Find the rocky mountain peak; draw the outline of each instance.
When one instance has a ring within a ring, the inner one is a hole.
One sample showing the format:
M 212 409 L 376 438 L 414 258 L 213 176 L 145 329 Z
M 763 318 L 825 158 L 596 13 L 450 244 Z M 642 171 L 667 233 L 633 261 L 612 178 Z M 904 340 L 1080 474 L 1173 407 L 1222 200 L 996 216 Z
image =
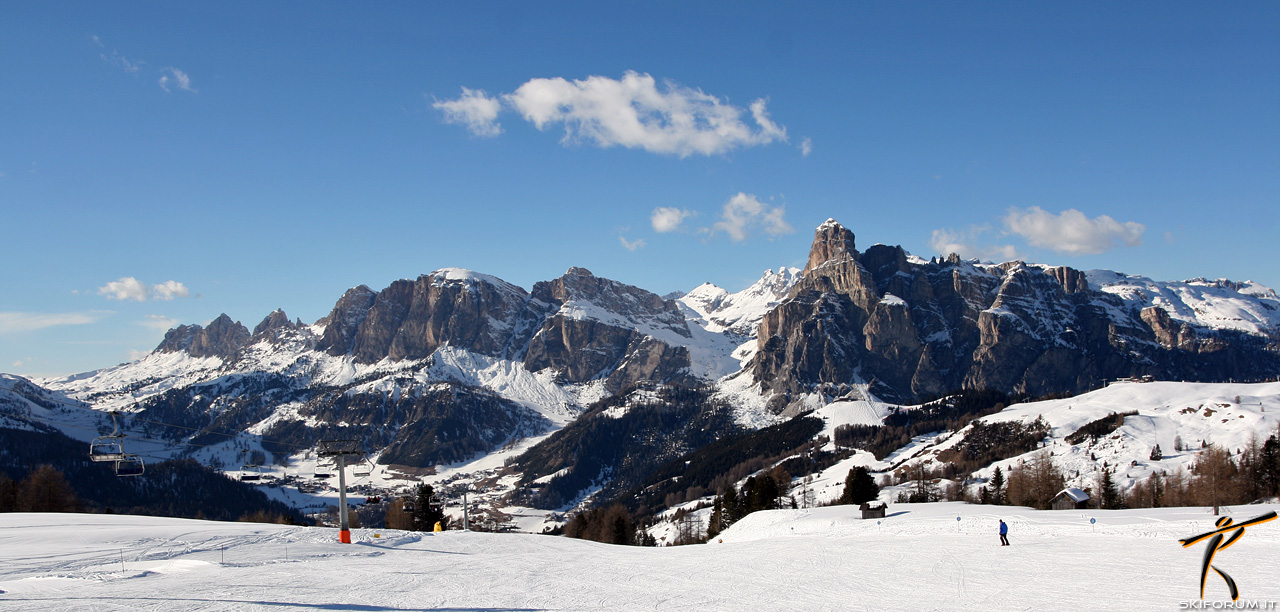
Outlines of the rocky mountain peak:
M 254 328 L 253 335 L 257 336 L 264 333 L 282 329 L 291 329 L 296 326 L 288 317 L 282 309 L 277 309 L 268 315 Z
M 337 302 L 329 315 L 317 322 L 326 328 L 317 348 L 332 355 L 343 355 L 350 351 L 357 332 L 373 305 L 378 294 L 364 284 L 347 290 Z
M 156 352 L 171 352 L 184 351 L 196 358 L 210 357 L 229 358 L 247 344 L 251 336 L 249 330 L 242 324 L 234 321 L 224 312 L 206 327 L 194 324 L 180 326 L 170 330 L 157 348 Z
M 808 261 L 801 275 L 807 275 L 814 269 L 825 264 L 850 259 L 856 260 L 859 256 L 855 246 L 855 236 L 852 232 L 833 219 L 829 219 L 816 229 Z
M 597 277 L 585 268 L 572 267 L 562 276 L 554 281 L 538 282 L 531 293 L 534 298 L 550 304 L 562 304 L 570 302 L 584 302 L 592 304 L 612 313 L 626 317 L 668 315 L 674 314 L 679 318 L 679 310 L 674 303 L 646 290 L 609 279 Z

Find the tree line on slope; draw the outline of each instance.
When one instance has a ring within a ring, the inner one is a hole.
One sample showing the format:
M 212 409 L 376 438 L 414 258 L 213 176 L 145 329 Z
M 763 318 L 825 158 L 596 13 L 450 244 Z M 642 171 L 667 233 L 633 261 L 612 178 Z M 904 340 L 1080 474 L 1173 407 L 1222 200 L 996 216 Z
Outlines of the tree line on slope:
M 273 521 L 304 523 L 305 519 L 300 513 L 284 504 L 267 498 L 265 494 L 249 485 L 231 479 L 192 460 L 170 460 L 147 464 L 144 475 L 131 477 L 116 477 L 110 463 L 92 462 L 88 457 L 88 445 L 55 431 L 36 431 L 0 429 L 0 483 L 7 481 L 15 484 L 5 486 L 12 491 L 20 490 L 23 483 L 30 480 L 42 490 L 55 491 L 59 489 L 54 473 L 70 488 L 76 501 L 69 509 L 63 505 L 61 511 L 105 512 L 233 521 L 248 515 L 267 516 Z M 22 502 L 15 502 L 15 510 L 22 507 Z M 51 494 L 51 499 L 63 497 Z

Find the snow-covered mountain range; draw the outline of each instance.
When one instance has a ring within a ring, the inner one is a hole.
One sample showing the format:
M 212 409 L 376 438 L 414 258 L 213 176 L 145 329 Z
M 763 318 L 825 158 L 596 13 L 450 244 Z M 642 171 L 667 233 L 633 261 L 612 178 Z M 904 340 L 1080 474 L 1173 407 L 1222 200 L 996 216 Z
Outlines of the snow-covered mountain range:
M 884 411 L 840 409 L 889 399 L 902 405 L 960 388 L 988 388 L 1031 395 L 1080 393 L 1121 377 L 1214 381 L 1267 379 L 1280 374 L 1280 298 L 1269 287 L 1228 281 L 1160 282 L 1124 274 L 1013 262 L 990 265 L 951 257 L 925 260 L 884 244 L 857 251 L 852 233 L 833 220 L 817 228 L 806 268 L 769 270 L 755 284 L 735 294 L 706 283 L 672 300 L 577 268 L 527 290 L 492 276 L 452 267 L 393 283 L 379 292 L 363 285 L 346 291 L 327 316 L 312 324 L 291 320 L 279 309 L 251 329 L 223 314 L 208 324 L 175 327 L 152 353 L 133 363 L 67 377 L 30 381 L 65 403 L 122 411 L 137 435 L 178 454 L 234 469 L 240 451 L 260 451 L 300 472 L 315 469 L 311 450 L 321 438 L 358 437 L 386 478 L 434 473 L 439 479 L 484 472 L 498 491 L 502 464 L 574 421 L 595 402 L 609 398 L 653 405 L 655 387 L 699 389 L 732 413 L 731 421 L 748 430 L 813 410 L 872 425 Z

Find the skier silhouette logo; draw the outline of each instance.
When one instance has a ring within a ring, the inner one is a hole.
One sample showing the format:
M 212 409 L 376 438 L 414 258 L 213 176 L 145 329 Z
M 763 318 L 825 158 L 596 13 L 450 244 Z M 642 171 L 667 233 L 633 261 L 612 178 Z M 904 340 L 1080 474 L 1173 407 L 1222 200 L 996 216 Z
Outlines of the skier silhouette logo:
M 1235 581 L 1226 573 L 1212 564 L 1214 557 L 1218 552 L 1226 549 L 1238 541 L 1244 534 L 1247 527 L 1253 526 L 1273 520 L 1277 518 L 1277 513 L 1273 511 L 1238 524 L 1233 524 L 1233 519 L 1229 517 L 1222 517 L 1216 521 L 1217 530 L 1180 540 L 1184 548 L 1191 546 L 1209 538 L 1209 542 L 1204 556 L 1201 577 L 1201 597 L 1203 601 L 1205 585 L 1210 568 L 1223 578 L 1229 589 L 1232 600 L 1236 602 L 1239 598 L 1239 592 Z M 1233 531 L 1232 535 L 1223 542 L 1225 534 Z

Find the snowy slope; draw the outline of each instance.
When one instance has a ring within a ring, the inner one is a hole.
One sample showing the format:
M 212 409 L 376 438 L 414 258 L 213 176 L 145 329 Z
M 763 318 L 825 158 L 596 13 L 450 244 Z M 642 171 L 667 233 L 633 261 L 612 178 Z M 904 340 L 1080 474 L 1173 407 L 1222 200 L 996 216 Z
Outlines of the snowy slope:
M 1160 282 L 1142 276 L 1128 275 L 1106 270 L 1092 270 L 1086 273 L 1090 288 L 1120 297 L 1134 311 L 1154 306 L 1164 309 L 1172 319 L 1205 328 L 1235 330 L 1257 335 L 1274 335 L 1280 332 L 1280 298 L 1274 290 L 1253 282 L 1238 283 L 1223 279 L 1211 281 L 1202 278 L 1178 282 Z
M 753 336 L 764 314 L 784 298 L 799 278 L 800 269 L 783 267 L 776 271 L 766 270 L 760 279 L 747 288 L 737 293 L 731 293 L 710 283 L 700 285 L 677 300 L 691 312 L 699 325 L 712 332 L 728 331 L 741 336 Z
M 1125 382 L 1072 398 L 1018 404 L 979 420 L 988 423 L 1014 421 L 1026 423 L 1042 417 L 1052 429 L 1046 445 L 1056 466 L 1068 476 L 1067 486 L 1094 488 L 1102 463 L 1120 467 L 1115 476 L 1118 487 L 1124 492 L 1156 471 L 1171 473 L 1179 469 L 1188 470 L 1195 461 L 1202 442 L 1214 443 L 1235 453 L 1256 438 L 1259 442 L 1276 433 L 1280 422 L 1280 383 L 1242 384 L 1181 383 L 1169 382 L 1135 383 Z M 1127 417 L 1120 428 L 1099 440 L 1070 445 L 1064 439 L 1085 425 L 1110 414 L 1137 411 L 1138 415 Z M 918 461 L 931 461 L 939 453 L 960 443 L 972 424 L 919 456 Z M 1030 454 L 1004 460 L 975 473 L 978 478 L 989 478 L 997 465 L 1006 471 Z M 1158 443 L 1164 456 L 1158 462 L 1150 459 L 1151 451 Z M 1180 438 L 1186 448 L 1182 451 L 1175 450 L 1175 441 Z
M 1185 601 L 1198 601 L 1202 545 L 1184 550 L 1176 540 L 1211 530 L 1214 517 L 1199 508 L 1094 512 L 1096 527 L 1079 511 L 1041 512 L 1020 508 L 932 504 L 890 506 L 888 519 L 862 521 L 852 506 L 753 513 L 725 532 L 716 543 L 673 548 L 619 547 L 557 537 L 451 531 L 439 534 L 353 529 L 353 545 L 337 544 L 336 529 L 107 515 L 0 514 L 0 610 L 318 610 L 787 610 L 1175 610 Z M 1243 601 L 1280 601 L 1280 521 L 1256 526 L 1214 562 L 1237 582 Z M 1228 600 L 1223 580 L 1212 574 L 1206 585 L 1206 604 Z M 1230 515 L 1241 521 L 1280 508 L 1276 506 L 1230 507 Z M 999 547 L 995 534 L 999 517 L 1011 525 L 1011 547 Z

